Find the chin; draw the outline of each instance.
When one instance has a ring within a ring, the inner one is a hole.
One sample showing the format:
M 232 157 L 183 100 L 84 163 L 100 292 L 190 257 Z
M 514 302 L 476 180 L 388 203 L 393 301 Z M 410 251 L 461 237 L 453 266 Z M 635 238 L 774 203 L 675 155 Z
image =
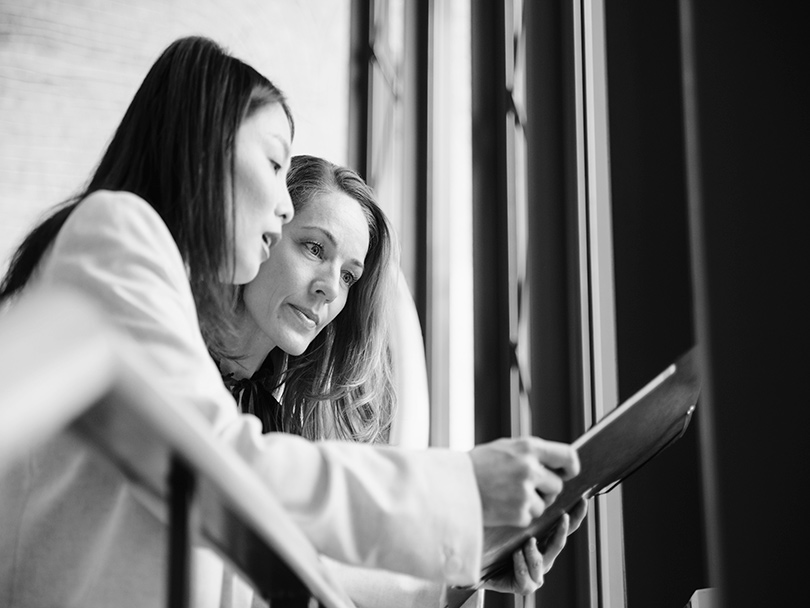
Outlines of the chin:
M 288 341 L 281 349 L 289 355 L 294 356 L 300 356 L 305 352 L 309 345 L 311 341 L 305 341 L 296 340 L 292 341 Z
M 259 264 L 251 265 L 243 264 L 237 268 L 230 282 L 236 285 L 242 285 L 250 282 L 257 277 L 259 270 Z
M 290 349 L 289 354 L 296 356 L 299 356 L 303 354 L 307 349 L 309 345 L 309 343 L 306 344 L 302 346 L 300 345 Z

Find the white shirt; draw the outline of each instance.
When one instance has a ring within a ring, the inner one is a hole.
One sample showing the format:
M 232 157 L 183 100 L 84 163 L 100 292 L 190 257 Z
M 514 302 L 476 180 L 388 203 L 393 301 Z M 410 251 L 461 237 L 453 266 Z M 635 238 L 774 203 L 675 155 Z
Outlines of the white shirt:
M 165 224 L 147 202 L 128 192 L 96 192 L 81 203 L 66 222 L 31 285 L 67 285 L 81 290 L 100 304 L 114 324 L 146 347 L 153 367 L 150 377 L 159 393 L 207 421 L 216 435 L 245 459 L 278 498 L 320 552 L 336 561 L 388 570 L 451 585 L 468 585 L 477 581 L 482 551 L 482 513 L 472 465 L 467 453 L 440 449 L 406 450 L 338 442 L 312 442 L 288 434 L 261 434 L 259 420 L 239 413 L 203 343 L 183 260 Z M 122 475 L 71 435 L 59 435 L 44 448 L 31 453 L 0 477 L 0 604 L 9 608 L 56 606 L 151 608 L 165 603 L 165 528 L 134 496 Z

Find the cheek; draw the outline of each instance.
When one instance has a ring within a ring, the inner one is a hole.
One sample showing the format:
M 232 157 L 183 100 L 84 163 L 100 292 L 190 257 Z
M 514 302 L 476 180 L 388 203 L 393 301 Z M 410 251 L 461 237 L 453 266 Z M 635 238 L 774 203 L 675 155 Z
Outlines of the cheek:
M 234 203 L 234 211 L 232 219 L 229 220 L 227 239 L 229 249 L 237 252 L 236 255 L 239 256 L 239 251 L 245 247 L 248 230 L 247 230 L 251 223 L 250 218 L 246 217 L 246 210 L 241 197 L 236 192 L 236 199 Z M 230 224 L 233 224 L 232 228 Z
M 341 297 L 339 301 L 337 300 L 332 303 L 329 308 L 329 314 L 330 312 L 329 321 L 330 323 L 334 321 L 344 310 L 346 306 L 348 299 L 348 295 Z
M 238 245 L 248 236 L 254 226 L 256 226 L 256 221 L 259 215 L 256 206 L 251 198 L 247 196 L 241 196 L 238 191 L 235 196 L 237 196 L 235 226 L 235 238 Z
M 282 242 L 271 248 L 271 254 L 269 259 L 261 265 L 258 276 L 245 287 L 243 298 L 246 310 L 255 320 L 258 325 L 264 328 L 275 323 L 282 303 L 290 289 L 288 273 L 289 267 Z
M 263 182 L 259 169 L 250 165 L 247 161 L 243 161 L 236 169 L 235 182 L 235 189 L 237 220 L 237 224 L 242 225 L 243 229 L 249 230 L 264 214 L 268 213 L 267 207 L 271 196 L 267 184 Z
M 245 284 L 254 280 L 259 272 L 259 267 L 261 260 L 258 247 L 251 246 L 257 239 L 250 239 L 248 230 L 237 222 L 236 228 L 233 234 L 236 243 L 232 245 L 229 242 L 228 249 L 228 257 L 233 259 L 231 263 L 233 270 L 233 276 L 231 280 L 234 284 Z
M 253 317 L 257 324 L 261 325 L 267 321 L 272 305 L 272 294 L 266 289 L 262 281 L 263 268 L 256 279 L 245 287 L 244 298 L 245 309 L 251 317 Z

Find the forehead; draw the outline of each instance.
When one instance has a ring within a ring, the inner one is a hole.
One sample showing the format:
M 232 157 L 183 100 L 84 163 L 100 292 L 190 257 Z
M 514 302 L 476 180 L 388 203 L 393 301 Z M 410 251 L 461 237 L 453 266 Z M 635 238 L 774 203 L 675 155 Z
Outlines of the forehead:
M 239 135 L 243 137 L 257 138 L 269 142 L 275 142 L 283 147 L 285 153 L 289 154 L 291 143 L 291 129 L 288 117 L 282 105 L 277 102 L 271 102 L 260 107 L 243 120 L 239 128 Z
M 335 244 L 344 257 L 355 259 L 360 262 L 364 261 L 369 245 L 369 232 L 367 218 L 361 206 L 356 200 L 344 193 L 331 191 L 326 193 L 317 193 L 296 212 L 289 227 L 304 230 L 319 230 L 327 233 L 335 238 Z

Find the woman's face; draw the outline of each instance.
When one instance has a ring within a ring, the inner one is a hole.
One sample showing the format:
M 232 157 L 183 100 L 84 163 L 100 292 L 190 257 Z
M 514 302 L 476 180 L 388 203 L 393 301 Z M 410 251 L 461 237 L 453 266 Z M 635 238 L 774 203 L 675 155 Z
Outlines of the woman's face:
M 366 217 L 359 203 L 341 191 L 318 194 L 298 211 L 292 221 L 284 227 L 283 238 L 270 252 L 268 260 L 262 265 L 257 278 L 245 287 L 244 300 L 248 316 L 269 339 L 270 347 L 278 347 L 292 355 L 301 355 L 319 332 L 335 318 L 345 306 L 349 291 L 362 274 L 364 261 L 369 245 L 369 232 Z
M 273 103 L 260 108 L 242 122 L 236 134 L 234 148 L 234 162 L 233 185 L 235 212 L 235 235 L 233 268 L 225 268 L 224 280 L 237 284 L 243 284 L 255 279 L 262 262 L 268 258 L 271 246 L 281 238 L 282 226 L 293 217 L 293 209 L 286 183 L 286 175 L 290 161 L 291 131 L 287 116 L 281 104 Z

